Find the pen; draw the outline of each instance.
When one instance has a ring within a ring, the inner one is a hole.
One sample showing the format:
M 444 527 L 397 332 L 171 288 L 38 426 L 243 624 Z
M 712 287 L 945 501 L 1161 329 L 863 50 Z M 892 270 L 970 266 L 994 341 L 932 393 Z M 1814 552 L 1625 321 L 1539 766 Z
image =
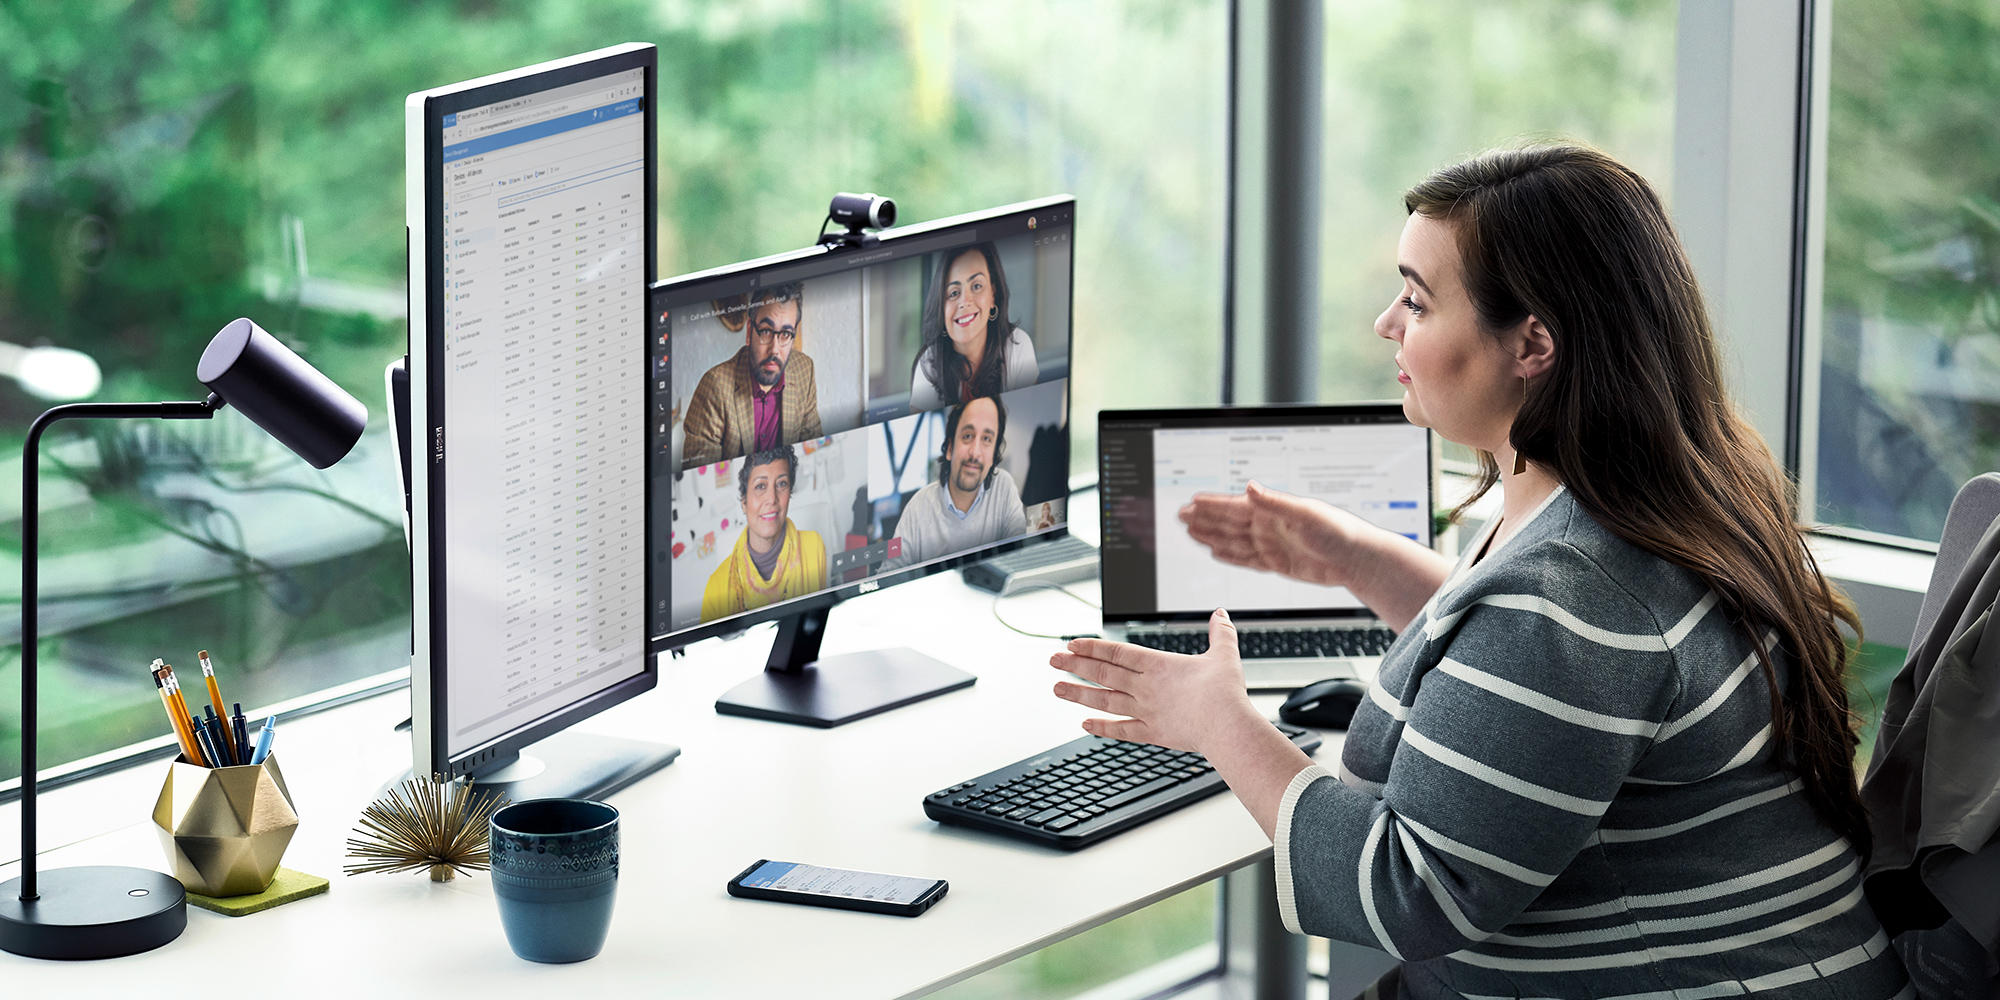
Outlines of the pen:
M 182 753 L 189 761 L 198 763 L 199 754 L 192 741 L 192 733 L 186 729 L 184 721 L 176 710 L 170 693 L 167 689 L 161 668 L 164 660 L 156 658 L 153 662 L 152 671 L 158 691 L 169 720 L 171 728 Z
M 207 650 L 203 649 L 198 652 L 198 661 L 202 669 L 213 709 L 216 716 L 225 723 L 221 728 L 221 739 L 228 746 L 217 749 L 225 749 L 232 763 L 237 762 L 242 755 L 235 742 L 233 733 L 225 722 L 228 718 L 214 673 L 214 669 Z
M 204 706 L 205 717 L 200 721 L 210 742 L 220 752 L 221 766 L 233 766 L 239 763 L 231 747 L 231 740 L 226 736 L 227 728 L 212 706 Z
M 261 731 L 258 740 L 256 750 L 250 762 L 254 764 L 261 764 L 269 754 L 274 735 L 276 723 L 276 716 L 274 715 L 268 718 Z
M 252 749 L 247 734 L 246 720 L 243 714 L 240 703 L 235 703 L 232 721 L 233 732 L 237 745 L 240 749 L 240 755 L 244 763 L 250 763 L 249 759 Z
M 219 762 L 221 759 L 207 730 L 197 727 L 197 741 L 200 746 L 211 762 Z M 209 763 L 210 768 L 224 766 L 219 763 Z

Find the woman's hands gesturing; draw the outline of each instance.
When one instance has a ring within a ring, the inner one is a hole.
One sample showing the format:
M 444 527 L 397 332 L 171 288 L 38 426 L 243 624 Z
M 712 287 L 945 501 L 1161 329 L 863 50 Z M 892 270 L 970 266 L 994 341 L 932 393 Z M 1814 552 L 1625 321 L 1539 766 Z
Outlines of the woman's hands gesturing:
M 1098 639 L 1077 639 L 1049 659 L 1052 666 L 1091 681 L 1096 687 L 1064 681 L 1054 685 L 1057 697 L 1124 718 L 1085 720 L 1084 729 L 1094 735 L 1148 743 L 1175 749 L 1203 752 L 1247 720 L 1254 726 L 1268 728 L 1247 697 L 1238 653 L 1235 627 L 1224 610 L 1219 609 L 1211 616 L 1209 650 L 1199 655 L 1184 655 Z
M 1326 503 L 1272 490 L 1252 481 L 1243 494 L 1198 494 L 1178 512 L 1192 539 L 1207 546 L 1222 561 L 1326 586 L 1346 586 L 1351 569 L 1343 558 L 1352 541 L 1359 518 Z

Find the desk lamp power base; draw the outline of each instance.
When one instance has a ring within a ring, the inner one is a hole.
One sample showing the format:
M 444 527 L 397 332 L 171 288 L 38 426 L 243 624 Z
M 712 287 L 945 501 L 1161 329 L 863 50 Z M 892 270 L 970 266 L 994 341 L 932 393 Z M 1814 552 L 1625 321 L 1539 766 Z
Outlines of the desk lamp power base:
M 120 957 L 150 950 L 176 939 L 186 927 L 186 896 L 183 884 L 170 876 L 147 869 L 93 865 L 36 872 L 37 900 L 21 900 L 22 878 L 0 883 L 0 950 L 35 958 L 72 960 Z

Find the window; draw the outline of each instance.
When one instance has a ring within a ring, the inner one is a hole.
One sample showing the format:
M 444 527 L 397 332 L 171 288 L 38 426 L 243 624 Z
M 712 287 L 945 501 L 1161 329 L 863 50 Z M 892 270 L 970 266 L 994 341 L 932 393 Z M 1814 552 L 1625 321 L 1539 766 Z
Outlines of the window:
M 1825 156 L 1824 275 L 1818 341 L 1816 436 L 1808 431 L 1805 444 L 1817 452 L 1807 484 L 1808 516 L 1842 527 L 1934 544 L 1957 486 L 1981 472 L 2000 469 L 2000 130 L 1994 127 L 1991 96 L 2000 90 L 2000 12 L 1988 0 L 1842 0 L 1831 7 Z
M 407 664 L 408 563 L 385 414 L 382 366 L 404 351 L 402 98 L 407 92 L 635 38 L 660 44 L 661 276 L 807 245 L 835 190 L 875 190 L 895 197 L 909 222 L 1065 191 L 1079 196 L 1074 470 L 1091 469 L 1097 407 L 1217 399 L 1221 274 L 1222 186 L 1227 85 L 1226 7 L 1221 3 L 1023 4 L 1001 10 L 879 2 L 742 6 L 627 3 L 568 8 L 508 0 L 470 14 L 383 1 L 256 12 L 169 5 L 107 18 L 82 6 L 32 5 L 0 13 L 0 33 L 21 41 L 4 71 L 14 100 L 0 110 L 0 341 L 82 351 L 105 373 L 94 400 L 198 399 L 192 368 L 209 335 L 238 314 L 251 316 L 364 401 L 370 431 L 348 461 L 316 474 L 229 410 L 212 423 L 63 424 L 44 441 L 41 558 L 42 759 L 48 767 L 161 735 L 159 707 L 142 671 L 155 655 L 184 668 L 206 647 L 248 711 Z M 32 416 L 53 403 L 19 376 L 0 380 L 1 446 L 16 454 Z M 19 720 L 13 699 L 0 699 L 0 780 L 17 762 Z M 0 665 L 0 691 L 18 684 L 17 650 Z M 18 571 L 0 570 L 0 593 L 18 586 Z
M 1399 398 L 1390 347 L 1375 338 L 1372 325 L 1400 285 L 1394 270 L 1397 243 L 1406 218 L 1401 194 L 1434 170 L 1493 147 L 1543 139 L 1579 140 L 1599 146 L 1644 174 L 1666 198 L 1670 193 L 1674 118 L 1675 0 L 1553 0 L 1497 5 L 1458 0 L 1418 4 L 1378 1 L 1325 6 L 1320 323 L 1320 394 L 1323 399 Z M 1446 456 L 1469 464 L 1470 450 L 1450 444 Z

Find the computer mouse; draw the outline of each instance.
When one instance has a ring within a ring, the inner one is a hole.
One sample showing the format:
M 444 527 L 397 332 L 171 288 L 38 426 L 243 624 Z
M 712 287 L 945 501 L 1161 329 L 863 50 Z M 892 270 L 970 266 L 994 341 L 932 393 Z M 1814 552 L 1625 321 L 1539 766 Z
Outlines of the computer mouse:
M 1280 706 L 1278 714 L 1281 721 L 1289 724 L 1313 728 L 1346 730 L 1361 700 L 1366 696 L 1367 686 L 1359 681 L 1343 678 L 1334 678 L 1311 683 L 1294 690 Z

